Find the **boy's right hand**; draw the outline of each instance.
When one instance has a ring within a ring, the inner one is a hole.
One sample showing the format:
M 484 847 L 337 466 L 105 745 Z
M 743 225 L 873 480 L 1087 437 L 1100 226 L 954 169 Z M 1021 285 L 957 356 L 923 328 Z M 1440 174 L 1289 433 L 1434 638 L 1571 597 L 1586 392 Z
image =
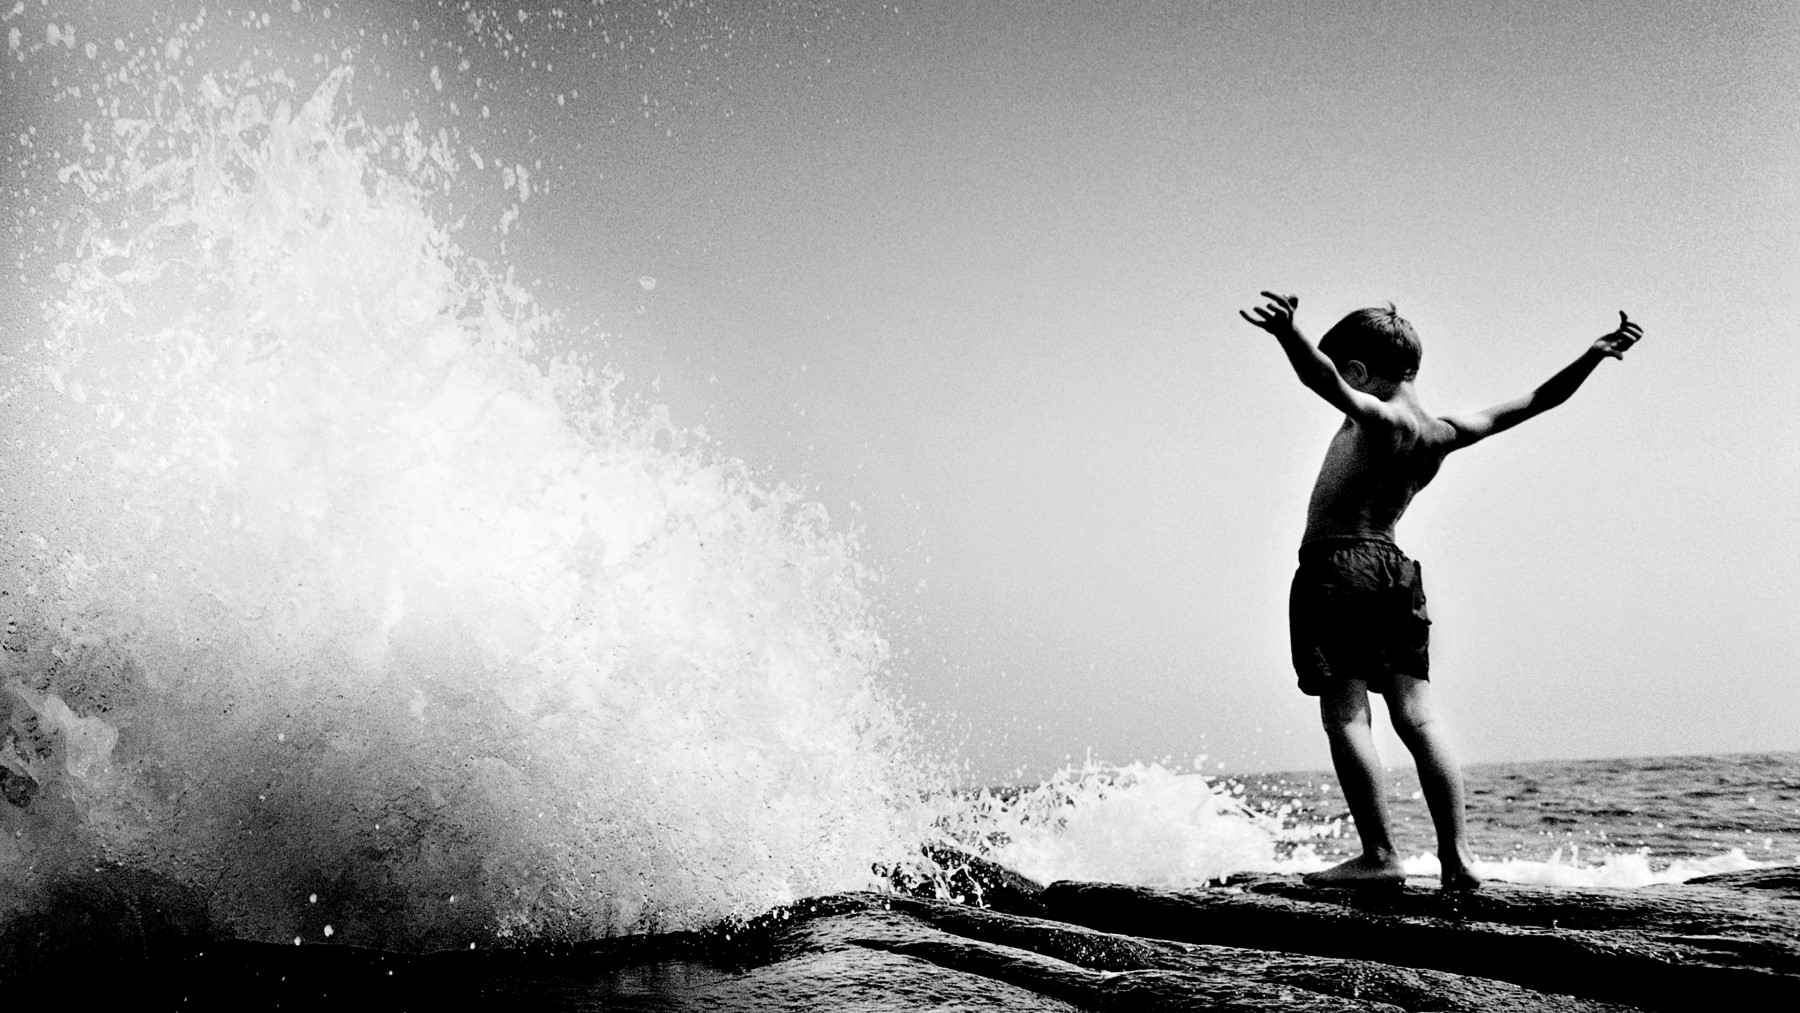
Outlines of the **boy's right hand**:
M 1625 312 L 1620 310 L 1620 325 L 1616 330 L 1596 340 L 1592 347 L 1592 351 L 1604 356 L 1621 359 L 1624 352 L 1630 349 L 1642 336 L 1642 329 L 1638 324 L 1629 321 Z
M 1295 295 L 1282 296 L 1268 291 L 1264 291 L 1260 294 L 1272 301 L 1268 305 L 1253 308 L 1257 316 L 1253 317 L 1247 312 L 1240 310 L 1240 316 L 1256 326 L 1277 335 L 1286 332 L 1291 333 L 1295 331 L 1293 317 L 1297 307 L 1299 297 Z

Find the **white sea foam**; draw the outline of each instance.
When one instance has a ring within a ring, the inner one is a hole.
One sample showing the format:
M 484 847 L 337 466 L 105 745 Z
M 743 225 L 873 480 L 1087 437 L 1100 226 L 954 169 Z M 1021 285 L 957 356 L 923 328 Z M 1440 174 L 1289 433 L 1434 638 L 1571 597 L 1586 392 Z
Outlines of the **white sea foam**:
M 431 207 L 458 162 L 444 135 L 367 123 L 347 107 L 348 67 L 298 91 L 285 71 L 203 73 L 155 62 L 93 82 L 114 101 L 61 171 L 55 284 L 41 339 L 5 349 L 3 415 L 6 652 L 0 658 L 0 764 L 38 789 L 30 806 L 0 805 L 12 888 L 94 854 L 202 887 L 224 926 L 250 938 L 290 940 L 324 910 L 337 940 L 376 945 L 446 945 L 493 932 L 582 935 L 699 925 L 812 895 L 873 884 L 872 863 L 909 852 L 927 833 L 905 727 L 880 687 L 888 648 L 870 619 L 856 547 L 812 502 L 695 443 L 661 412 L 615 398 L 618 376 L 580 356 L 541 350 L 558 325 L 518 284 L 460 250 Z
M 1659 884 L 1681 883 L 1699 876 L 1772 867 L 1788 863 L 1755 861 L 1739 848 L 1701 859 L 1676 858 L 1659 864 L 1647 849 L 1630 852 L 1605 854 L 1595 863 L 1582 863 L 1578 849 L 1571 848 L 1566 858 L 1561 848 L 1545 861 L 1514 859 L 1477 862 L 1476 871 L 1483 878 L 1526 884 L 1579 887 L 1638 887 Z M 1435 856 L 1419 855 L 1405 862 L 1409 875 L 1437 876 L 1439 867 Z
M 944 821 L 950 837 L 1041 883 L 1066 878 L 1166 887 L 1195 885 L 1235 872 L 1276 870 L 1281 829 L 1277 818 L 1248 810 L 1232 791 L 1233 785 L 1152 762 L 1113 766 L 1090 761 L 1079 768 L 1067 768 L 1038 785 L 1002 792 L 984 791 L 970 799 Z
M 1752 860 L 1739 848 L 1705 858 L 1679 858 L 1660 860 L 1647 849 L 1629 852 L 1605 851 L 1593 861 L 1583 861 L 1578 848 L 1558 849 L 1544 860 L 1510 858 L 1495 860 L 1477 858 L 1474 869 L 1481 879 L 1522 884 L 1567 887 L 1609 887 L 1630 888 L 1684 882 L 1699 876 L 1774 867 L 1798 862 Z M 1341 857 L 1326 858 L 1303 846 L 1265 870 L 1294 874 L 1317 871 L 1340 861 Z M 1408 876 L 1438 878 L 1441 866 L 1435 854 L 1419 853 L 1401 860 Z

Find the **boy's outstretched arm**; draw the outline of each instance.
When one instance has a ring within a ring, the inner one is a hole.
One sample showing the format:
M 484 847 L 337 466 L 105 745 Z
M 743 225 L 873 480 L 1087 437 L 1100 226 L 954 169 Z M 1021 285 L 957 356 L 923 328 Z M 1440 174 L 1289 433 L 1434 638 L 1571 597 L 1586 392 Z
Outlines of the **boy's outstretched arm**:
M 1362 422 L 1391 421 L 1394 414 L 1380 399 L 1352 388 L 1346 383 L 1333 362 L 1298 330 L 1293 320 L 1298 301 L 1298 295 L 1282 296 L 1265 290 L 1262 295 L 1272 302 L 1255 310 L 1256 317 L 1240 309 L 1240 314 L 1246 321 L 1275 335 L 1301 383 L 1346 414 Z
M 1624 311 L 1620 311 L 1620 324 L 1616 330 L 1598 339 L 1576 360 L 1529 394 L 1474 413 L 1443 417 L 1458 433 L 1451 449 L 1458 449 L 1510 428 L 1567 401 L 1605 357 L 1618 359 L 1643 336 L 1640 326 L 1629 321 Z

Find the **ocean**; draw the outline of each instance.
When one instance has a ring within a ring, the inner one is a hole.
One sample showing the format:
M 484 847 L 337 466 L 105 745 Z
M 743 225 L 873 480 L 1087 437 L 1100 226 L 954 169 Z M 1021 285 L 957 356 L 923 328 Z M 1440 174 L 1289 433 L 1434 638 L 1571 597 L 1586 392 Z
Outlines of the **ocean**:
M 541 305 L 506 257 L 506 231 L 542 179 L 503 148 L 478 149 L 461 134 L 486 112 L 445 98 L 437 66 L 406 87 L 366 52 L 404 55 L 419 26 L 377 46 L 367 35 L 351 14 L 300 4 L 120 27 L 95 10 L 67 22 L 21 7 L 7 15 L 7 90 L 33 118 L 14 132 L 9 198 L 20 288 L 0 366 L 1 463 L 0 919 L 55 914 L 66 884 L 97 876 L 189 897 L 211 932 L 257 943 L 408 952 L 551 946 L 719 929 L 824 895 L 887 887 L 897 876 L 957 888 L 921 848 L 948 844 L 1038 880 L 1083 879 L 1181 888 L 1242 872 L 1301 872 L 1326 865 L 1350 844 L 1330 777 L 1303 774 L 1226 777 L 1152 763 L 1095 764 L 1028 785 L 969 791 L 915 731 L 890 688 L 896 661 L 879 624 L 869 560 L 818 504 L 674 423 L 664 407 L 624 393 L 599 343 Z M 1484 876 L 1529 883 L 1633 886 L 1800 861 L 1800 753 L 1471 766 L 1470 819 Z M 1394 788 L 1410 872 L 1432 875 L 1428 822 L 1406 772 Z M 404 112 L 426 102 L 450 109 L 445 127 Z
M 1800 753 L 1473 764 L 1464 769 L 1470 839 L 1485 878 L 1530 884 L 1629 887 L 1678 882 L 1704 874 L 1800 863 Z M 1333 776 L 1326 772 L 1210 776 L 1151 763 L 1068 769 L 1038 785 L 997 787 L 975 797 L 939 824 L 953 840 L 1037 881 L 1094 880 L 1179 889 L 1242 872 L 1306 873 L 1349 857 L 1357 842 Z M 1431 820 L 1411 767 L 1395 767 L 1388 794 L 1399 848 L 1409 875 L 1437 875 Z
M 1553 884 L 1630 885 L 1740 867 L 1740 861 L 1785 864 L 1800 862 L 1800 753 L 1756 753 L 1718 756 L 1649 757 L 1468 765 L 1464 771 L 1472 846 L 1497 878 Z M 1347 814 L 1327 801 L 1336 793 L 1328 774 L 1247 777 L 1251 807 L 1265 810 L 1294 804 L 1290 834 L 1324 826 L 1328 834 L 1348 823 Z M 1399 769 L 1390 795 L 1396 820 L 1418 853 L 1430 852 L 1431 824 L 1411 768 Z M 1354 839 L 1340 832 L 1319 853 L 1342 854 Z

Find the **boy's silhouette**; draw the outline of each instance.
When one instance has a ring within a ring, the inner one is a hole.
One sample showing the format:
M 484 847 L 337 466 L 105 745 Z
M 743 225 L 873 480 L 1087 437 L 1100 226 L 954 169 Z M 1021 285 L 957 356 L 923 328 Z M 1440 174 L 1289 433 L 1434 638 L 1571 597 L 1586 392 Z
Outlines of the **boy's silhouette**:
M 1276 336 L 1301 382 L 1346 415 L 1332 440 L 1312 493 L 1290 600 L 1290 630 L 1293 659 L 1303 693 L 1318 696 L 1335 769 L 1362 843 L 1362 854 L 1305 879 L 1315 886 L 1399 885 L 1405 876 L 1394 850 L 1371 730 L 1368 691 L 1384 694 L 1395 730 L 1415 760 L 1437 834 L 1443 890 L 1475 889 L 1479 883 L 1465 836 L 1461 775 L 1429 701 L 1427 648 L 1429 621 L 1419 566 L 1394 545 L 1395 526 L 1416 493 L 1434 477 L 1445 456 L 1563 403 L 1605 357 L 1620 358 L 1642 335 L 1621 311 L 1619 328 L 1595 341 L 1584 354 L 1530 394 L 1469 415 L 1436 417 L 1422 408 L 1413 385 L 1420 359 L 1420 339 L 1392 306 L 1354 311 L 1332 328 L 1315 348 L 1293 324 L 1298 297 L 1261 293 L 1272 302 L 1240 316 Z

